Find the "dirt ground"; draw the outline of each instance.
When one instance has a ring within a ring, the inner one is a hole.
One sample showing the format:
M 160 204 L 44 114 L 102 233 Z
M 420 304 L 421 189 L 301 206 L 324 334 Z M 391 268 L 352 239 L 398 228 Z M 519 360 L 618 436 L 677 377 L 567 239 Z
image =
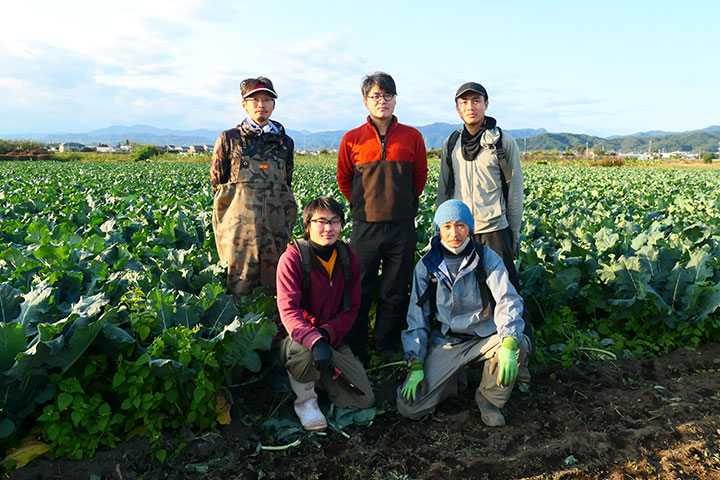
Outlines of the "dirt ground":
M 720 344 L 709 344 L 696 351 L 684 350 L 653 359 L 590 363 L 568 369 L 555 364 L 536 368 L 528 391 L 515 391 L 504 411 L 508 425 L 500 429 L 483 426 L 473 398 L 479 372 L 468 372 L 471 388 L 442 404 L 435 415 L 417 422 L 403 420 L 391 406 L 368 426 L 351 426 L 344 429 L 350 439 L 336 432 L 304 438 L 298 446 L 279 451 L 257 450 L 258 443 L 266 441 L 257 419 L 270 414 L 280 402 L 280 412 L 291 413 L 291 403 L 284 392 L 276 392 L 269 380 L 250 385 L 236 393 L 244 396 L 233 409 L 233 424 L 196 438 L 188 434 L 189 445 L 165 466 L 153 461 L 146 440 L 135 440 L 83 462 L 38 459 L 10 475 L 13 480 L 72 479 L 94 480 L 179 479 L 479 479 L 683 479 L 720 479 Z M 394 389 L 404 375 L 399 368 L 376 377 L 378 399 L 394 406 Z

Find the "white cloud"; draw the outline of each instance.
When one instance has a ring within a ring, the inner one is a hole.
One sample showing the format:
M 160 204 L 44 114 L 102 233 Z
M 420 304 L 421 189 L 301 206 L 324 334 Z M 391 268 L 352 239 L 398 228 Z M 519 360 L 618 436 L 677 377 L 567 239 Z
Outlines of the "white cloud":
M 301 3 L 281 0 L 264 9 L 253 8 L 256 3 L 213 0 L 129 0 L 121 4 L 86 0 L 28 0 L 4 3 L 0 45 L 0 131 L 98 128 L 115 122 L 144 123 L 174 128 L 227 128 L 243 117 L 238 84 L 246 76 L 267 75 L 273 80 L 280 96 L 274 116 L 289 128 L 313 130 L 346 129 L 360 124 L 367 114 L 360 95 L 360 78 L 374 70 L 385 70 L 395 78 L 399 91 L 397 116 L 404 123 L 422 125 L 438 121 L 459 123 L 452 101 L 456 87 L 468 80 L 480 81 L 490 90 L 490 113 L 506 128 L 543 127 L 552 130 L 616 133 L 620 130 L 680 129 L 690 121 L 696 127 L 717 122 L 718 99 L 712 82 L 718 67 L 711 60 L 718 30 L 697 27 L 712 24 L 708 14 L 686 31 L 679 23 L 671 36 L 653 34 L 649 37 L 665 43 L 624 55 L 591 35 L 569 42 L 565 29 L 546 33 L 537 20 L 557 19 L 552 6 L 539 9 L 526 8 L 512 18 L 523 23 L 478 60 L 470 48 L 458 48 L 472 41 L 498 37 L 504 27 L 490 25 L 478 39 L 476 30 L 463 29 L 457 14 L 420 1 L 411 12 L 400 5 L 369 2 L 364 10 L 388 12 L 386 16 L 367 17 L 354 5 L 338 2 L 331 7 L 313 1 Z M 563 20 L 573 33 L 593 30 L 594 17 L 583 14 L 597 8 L 576 5 Z M 609 45 L 635 48 L 630 40 L 641 38 L 644 24 L 636 21 L 634 34 L 622 33 Z M 511 7 L 493 6 L 493 18 Z M 645 19 L 646 13 L 637 8 L 635 19 Z M 642 67 L 641 75 L 630 69 Z
M 21 42 L 9 41 L 5 42 L 6 51 L 11 55 L 17 57 L 29 59 L 33 59 L 40 53 L 40 49 L 34 49 L 30 47 L 26 44 Z
M 29 81 L 24 79 L 9 77 L 0 77 L 0 88 L 3 88 L 11 90 L 28 90 L 30 85 Z

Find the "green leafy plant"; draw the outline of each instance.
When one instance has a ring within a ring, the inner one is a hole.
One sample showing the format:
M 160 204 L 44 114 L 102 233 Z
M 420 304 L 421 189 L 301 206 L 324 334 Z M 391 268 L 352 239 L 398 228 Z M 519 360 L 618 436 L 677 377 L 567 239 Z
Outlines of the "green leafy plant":
M 268 349 L 276 331 L 273 324 L 261 316 L 246 316 L 244 321 L 235 321 L 210 338 L 201 337 L 201 325 L 190 328 L 179 325 L 165 330 L 151 342 L 146 351 L 135 343 L 127 345 L 116 359 L 111 359 L 106 355 L 91 355 L 89 364 L 83 368 L 79 364 L 63 374 L 53 374 L 48 378 L 57 388 L 57 394 L 38 419 L 55 452 L 77 460 L 93 454 L 97 448 L 112 447 L 120 440 L 136 434 L 148 435 L 160 459 L 164 459 L 167 452 L 162 435 L 164 431 L 177 429 L 184 426 L 197 430 L 206 430 L 217 425 L 217 394 L 229 395 L 224 388 L 228 375 L 235 365 L 241 364 L 250 370 L 257 372 L 260 366 L 255 349 Z M 136 322 L 133 331 L 146 327 L 142 323 Z
M 162 155 L 162 151 L 158 147 L 154 145 L 145 145 L 133 149 L 129 155 L 129 159 L 133 161 L 145 161 L 158 156 Z
M 257 351 L 268 349 L 275 331 L 275 300 L 260 289 L 236 305 L 225 291 L 225 271 L 216 254 L 211 218 L 212 192 L 208 185 L 207 156 L 200 162 L 0 162 L 2 212 L 0 219 L 0 335 L 0 448 L 12 444 L 40 423 L 57 454 L 85 457 L 133 434 L 150 435 L 159 459 L 171 454 L 178 446 L 164 443 L 162 429 L 183 426 L 198 430 L 214 427 L 213 394 L 222 391 L 234 366 L 241 365 L 249 377 L 263 367 Z M 720 177 L 716 171 L 643 168 L 602 169 L 577 166 L 525 165 L 525 212 L 517 265 L 526 306 L 537 320 L 538 359 L 569 363 L 628 353 L 643 356 L 720 339 L 720 272 L 718 227 L 720 223 Z M 334 179 L 334 159 L 300 159 L 293 176 L 293 191 L 300 206 L 321 194 L 343 200 Z M 439 164 L 432 161 L 416 219 L 418 258 L 432 235 Z M 103 424 L 87 413 L 102 408 L 106 434 L 98 437 L 87 433 Z M 349 223 L 341 234 L 346 240 L 353 226 Z M 300 220 L 293 235 L 303 235 Z
M 106 386 L 106 380 L 110 367 L 107 355 L 90 355 L 83 367 L 78 365 L 64 374 L 51 374 L 49 379 L 57 388 L 57 394 L 51 403 L 45 406 L 38 419 L 55 453 L 76 460 L 92 456 L 98 448 L 114 446 L 125 437 L 120 436 L 120 427 L 125 419 L 123 414 L 114 410 L 115 398 L 114 392 Z
M 545 317 L 545 322 L 535 335 L 536 347 L 535 358 L 542 363 L 548 363 L 553 360 L 558 361 L 566 366 L 571 366 L 589 358 L 594 359 L 614 359 L 621 350 L 622 342 L 619 346 L 614 339 L 606 337 L 601 339 L 598 332 L 582 325 L 568 307 L 561 306 Z

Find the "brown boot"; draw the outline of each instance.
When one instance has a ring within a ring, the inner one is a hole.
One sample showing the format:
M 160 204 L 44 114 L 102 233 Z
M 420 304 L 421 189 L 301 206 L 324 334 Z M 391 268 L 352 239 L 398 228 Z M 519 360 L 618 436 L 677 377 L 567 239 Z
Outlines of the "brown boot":
M 484 424 L 491 427 L 504 426 L 505 424 L 505 420 L 500 409 L 488 401 L 482 394 L 479 387 L 476 391 L 475 398 L 477 405 L 481 413 L 481 418 Z

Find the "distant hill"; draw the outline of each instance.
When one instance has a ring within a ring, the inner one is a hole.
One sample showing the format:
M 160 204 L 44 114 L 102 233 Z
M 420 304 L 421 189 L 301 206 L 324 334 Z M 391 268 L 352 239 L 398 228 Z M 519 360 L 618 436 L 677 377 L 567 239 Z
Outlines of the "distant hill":
M 716 125 L 705 128 L 706 129 L 696 130 L 699 132 L 716 133 L 720 133 L 720 126 Z
M 206 129 L 190 130 L 186 131 L 160 128 L 144 125 L 125 126 L 120 124 L 87 132 L 77 133 L 61 132 L 49 134 L 27 133 L 15 134 L 10 136 L 0 135 L 0 137 L 10 138 L 40 140 L 49 143 L 77 142 L 87 145 L 95 145 L 102 143 L 109 145 L 123 144 L 127 141 L 142 144 L 168 145 L 180 145 L 214 144 L 215 140 L 220 132 Z
M 295 143 L 295 149 L 299 151 L 320 150 L 324 149 L 331 150 L 337 150 L 342 137 L 347 132 L 344 130 L 337 130 L 318 132 L 302 132 L 291 130 L 286 131 L 293 139 Z
M 89 135 L 124 135 L 137 133 L 150 134 L 158 136 L 194 136 L 200 138 L 216 138 L 220 131 L 214 130 L 202 129 L 182 131 L 137 124 L 132 126 L 116 125 L 92 131 L 87 133 Z
M 198 129 L 194 130 L 177 130 L 153 127 L 146 125 L 135 125 L 131 126 L 115 125 L 100 129 L 81 133 L 60 132 L 49 134 L 25 133 L 10 135 L 0 135 L 3 138 L 10 138 L 39 140 L 49 143 L 78 142 L 87 145 L 95 145 L 102 143 L 110 145 L 123 144 L 127 141 L 142 144 L 171 145 L 183 145 L 214 144 L 221 130 Z M 316 132 L 288 130 L 287 133 L 294 139 L 296 150 L 306 150 L 337 149 L 346 130 L 337 130 Z M 460 124 L 434 123 L 426 126 L 416 127 L 424 136 L 427 148 L 440 148 L 443 142 L 455 129 L 459 128 Z M 505 130 L 515 138 L 523 138 L 547 132 L 543 129 L 524 129 L 520 130 Z
M 658 131 L 642 132 L 631 135 L 604 138 L 600 137 L 573 133 L 551 133 L 543 129 L 509 129 L 503 130 L 517 140 L 521 149 L 529 151 L 542 150 L 564 150 L 568 147 L 583 146 L 587 145 L 591 148 L 599 146 L 607 151 L 636 152 L 647 152 L 651 140 L 653 151 L 717 151 L 720 140 L 720 126 L 715 125 L 699 130 L 675 133 Z M 82 133 L 74 133 L 62 132 L 50 134 L 26 133 L 10 135 L 0 134 L 0 138 L 27 139 L 38 140 L 50 143 L 75 142 L 91 145 L 102 143 L 110 145 L 123 144 L 127 141 L 142 144 L 171 145 L 184 145 L 213 144 L 221 130 L 202 129 L 190 130 L 175 130 L 142 125 L 125 126 L 117 125 Z M 346 130 L 338 130 L 315 132 L 288 130 L 288 134 L 294 139 L 296 150 L 336 150 Z M 444 141 L 461 124 L 438 123 L 417 127 L 423 135 L 427 148 L 441 148 Z
M 426 144 L 426 148 L 441 148 L 446 138 L 454 131 L 460 128 L 462 124 L 434 123 L 433 124 L 416 128 L 422 133 Z M 526 138 L 548 132 L 544 129 L 502 129 L 511 136 L 516 139 Z
M 337 149 L 346 131 L 342 130 L 329 131 L 310 133 L 304 133 L 288 130 L 288 134 L 294 139 L 297 150 L 302 150 Z M 437 122 L 429 125 L 416 127 L 422 134 L 427 148 L 441 148 L 444 141 L 454 130 L 460 128 L 461 124 L 453 124 Z M 535 135 L 546 132 L 546 129 L 520 129 L 518 130 L 503 130 L 516 139 L 529 137 Z
M 676 132 L 670 132 L 657 130 L 653 130 L 655 131 L 639 132 L 624 136 L 628 136 L 643 137 L 652 136 L 669 134 L 678 133 Z M 624 135 L 614 135 L 605 138 L 611 139 L 620 138 Z
M 698 130 L 694 130 L 686 132 L 671 132 L 656 130 L 644 132 L 639 132 L 625 136 L 640 137 L 656 136 L 698 132 L 715 133 L 720 133 L 720 126 L 711 126 L 706 128 Z M 620 135 L 616 135 L 612 136 L 606 138 L 611 139 L 625 137 Z
M 710 127 L 710 129 L 699 130 L 689 132 L 642 136 L 626 136 L 610 138 L 603 138 L 594 136 L 566 133 L 544 133 L 527 139 L 527 151 L 546 150 L 556 150 L 563 151 L 568 147 L 583 146 L 587 144 L 589 148 L 601 147 L 605 151 L 642 153 L 648 151 L 652 141 L 652 151 L 669 152 L 673 151 L 698 152 L 718 151 L 720 139 L 720 127 Z M 524 146 L 518 142 L 521 148 Z

